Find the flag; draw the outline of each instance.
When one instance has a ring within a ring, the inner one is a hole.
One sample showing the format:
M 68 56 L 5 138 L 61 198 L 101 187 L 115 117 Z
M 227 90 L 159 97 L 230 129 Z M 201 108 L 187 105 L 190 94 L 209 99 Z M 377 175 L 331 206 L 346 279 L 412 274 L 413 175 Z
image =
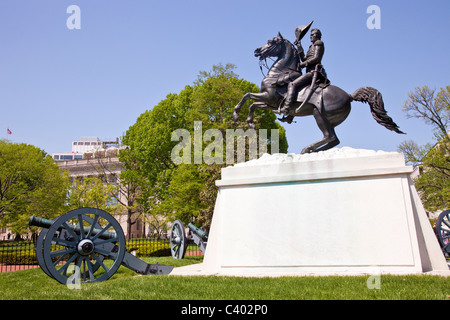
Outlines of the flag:
M 8 127 L 7 132 L 7 134 L 10 135 L 12 134 L 12 132 Z

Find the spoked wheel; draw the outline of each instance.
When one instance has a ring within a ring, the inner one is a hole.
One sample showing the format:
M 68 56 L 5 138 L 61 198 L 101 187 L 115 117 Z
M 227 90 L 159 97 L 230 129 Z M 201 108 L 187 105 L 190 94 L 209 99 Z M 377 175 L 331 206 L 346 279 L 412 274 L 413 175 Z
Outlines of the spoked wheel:
M 43 253 L 43 242 L 48 231 L 48 229 L 43 228 L 45 229 L 42 229 L 37 239 L 35 248 L 37 261 L 40 267 L 48 276 L 52 277 L 45 263 Z
M 49 276 L 53 278 L 52 274 L 49 271 L 45 263 L 43 252 L 44 247 L 43 243 L 49 229 L 43 228 L 38 236 L 35 248 L 36 253 L 37 261 L 41 269 Z M 100 262 L 96 262 L 93 267 L 93 272 L 97 271 L 100 266 Z M 93 223 L 93 219 L 90 217 L 85 215 L 84 218 L 91 224 Z M 100 223 L 99 225 L 97 221 L 94 228 L 101 229 Z M 105 256 L 99 256 L 102 262 Z M 80 278 L 86 276 L 84 273 Z
M 436 233 L 443 251 L 447 256 L 450 255 L 450 210 L 446 210 L 441 213 L 438 218 L 436 224 Z
M 56 219 L 46 233 L 42 245 L 42 255 L 46 268 L 45 272 L 61 283 L 65 284 L 77 277 L 81 283 L 88 282 L 100 282 L 108 279 L 115 273 L 122 263 L 126 249 L 126 243 L 123 231 L 119 223 L 109 214 L 102 210 L 90 208 L 80 208 L 69 212 Z M 106 263 L 105 259 L 111 259 L 113 263 Z
M 184 256 L 187 248 L 187 244 L 184 225 L 183 224 L 180 220 L 176 220 L 173 224 L 171 229 L 170 238 L 170 244 L 172 257 L 175 259 L 183 259 Z

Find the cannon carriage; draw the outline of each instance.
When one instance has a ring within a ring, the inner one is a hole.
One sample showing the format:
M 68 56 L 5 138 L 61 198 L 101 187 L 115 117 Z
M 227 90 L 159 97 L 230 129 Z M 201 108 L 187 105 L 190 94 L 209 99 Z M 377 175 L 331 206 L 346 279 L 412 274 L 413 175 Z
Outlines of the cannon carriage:
M 75 276 L 82 283 L 105 281 L 111 277 L 118 269 L 122 265 L 142 275 L 168 275 L 174 267 L 158 264 L 148 264 L 126 251 L 126 241 L 123 230 L 117 220 L 105 211 L 92 208 L 80 208 L 68 212 L 53 220 L 39 218 L 32 216 L 29 221 L 29 225 L 43 228 L 36 241 L 36 256 L 40 267 L 47 275 L 63 284 L 73 281 Z
M 183 259 L 184 257 L 189 243 L 195 243 L 199 248 L 204 255 L 205 253 L 208 237 L 208 233 L 197 227 L 191 223 L 188 224 L 188 233 L 186 234 L 184 225 L 180 220 L 176 220 L 173 224 L 171 229 L 170 236 L 170 244 L 172 257 L 175 259 Z

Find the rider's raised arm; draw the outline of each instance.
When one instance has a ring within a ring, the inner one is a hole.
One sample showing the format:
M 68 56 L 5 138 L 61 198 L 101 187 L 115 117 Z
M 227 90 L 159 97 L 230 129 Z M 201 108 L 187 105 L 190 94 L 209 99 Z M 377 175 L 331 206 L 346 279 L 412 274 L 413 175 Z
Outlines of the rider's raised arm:
M 303 48 L 300 41 L 295 41 L 294 43 L 297 47 L 297 51 L 299 55 L 300 59 L 300 61 L 304 61 L 305 57 L 304 49 Z

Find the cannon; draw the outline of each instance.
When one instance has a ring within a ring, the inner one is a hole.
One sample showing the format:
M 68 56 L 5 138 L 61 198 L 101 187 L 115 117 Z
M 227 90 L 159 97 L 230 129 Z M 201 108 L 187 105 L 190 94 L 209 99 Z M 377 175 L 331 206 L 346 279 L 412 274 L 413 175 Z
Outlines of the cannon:
M 172 257 L 175 259 L 181 259 L 184 257 L 187 247 L 188 243 L 194 242 L 198 246 L 204 255 L 206 249 L 208 234 L 204 231 L 191 223 L 188 224 L 189 231 L 186 236 L 184 225 L 180 220 L 176 220 L 173 224 L 171 229 L 170 236 L 170 244 Z
M 450 255 L 450 210 L 446 210 L 441 213 L 438 217 L 436 223 L 435 231 L 440 245 L 444 254 L 444 256 L 449 257 Z
M 38 237 L 35 245 L 37 260 L 41 268 L 47 275 L 63 284 L 67 284 L 73 281 L 76 274 L 80 283 L 100 282 L 109 279 L 118 269 L 122 265 L 142 275 L 167 275 L 172 271 L 173 266 L 159 264 L 148 264 L 126 251 L 126 242 L 123 230 L 115 218 L 103 210 L 91 208 L 80 208 L 68 212 L 53 220 L 44 219 L 30 216 L 29 225 L 43 228 Z

